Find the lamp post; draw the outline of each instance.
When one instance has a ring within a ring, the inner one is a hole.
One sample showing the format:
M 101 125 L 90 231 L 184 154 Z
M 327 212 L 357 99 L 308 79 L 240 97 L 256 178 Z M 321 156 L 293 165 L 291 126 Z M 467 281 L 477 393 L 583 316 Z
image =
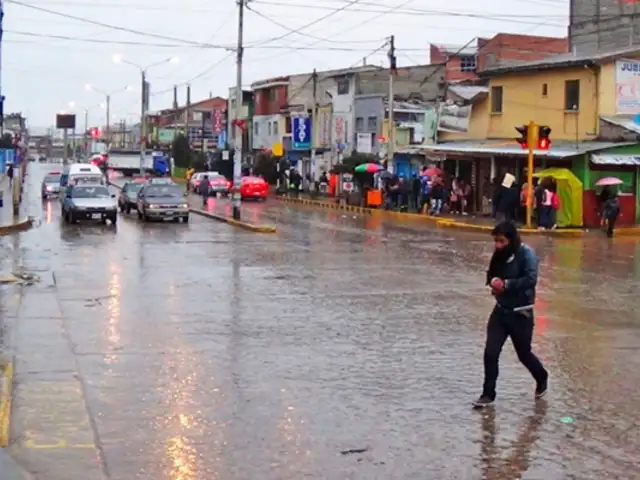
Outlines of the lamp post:
M 146 138 L 146 117 L 148 109 L 149 97 L 149 85 L 146 79 L 146 73 L 148 69 L 169 63 L 179 63 L 179 57 L 170 57 L 158 62 L 148 65 L 144 67 L 133 62 L 126 60 L 120 55 L 114 55 L 113 58 L 114 63 L 130 65 L 138 69 L 141 76 L 141 95 L 140 128 L 140 168 L 141 174 L 144 174 L 145 166 Z
M 88 91 L 95 92 L 101 94 L 105 96 L 106 120 L 106 128 L 105 137 L 109 146 L 111 142 L 111 138 L 110 119 L 111 121 L 110 108 L 111 96 L 118 93 L 126 91 L 131 91 L 134 89 L 129 85 L 128 85 L 120 89 L 110 92 L 99 89 L 94 86 L 90 84 L 85 84 L 85 89 Z

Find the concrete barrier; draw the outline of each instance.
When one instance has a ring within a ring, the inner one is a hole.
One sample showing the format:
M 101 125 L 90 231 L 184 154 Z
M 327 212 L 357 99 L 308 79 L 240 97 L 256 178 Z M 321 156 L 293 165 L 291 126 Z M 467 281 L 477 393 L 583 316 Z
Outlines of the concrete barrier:
M 189 208 L 190 213 L 196 214 L 221 222 L 256 233 L 276 233 L 276 227 L 268 225 L 257 225 L 233 219 L 233 218 L 199 209 Z

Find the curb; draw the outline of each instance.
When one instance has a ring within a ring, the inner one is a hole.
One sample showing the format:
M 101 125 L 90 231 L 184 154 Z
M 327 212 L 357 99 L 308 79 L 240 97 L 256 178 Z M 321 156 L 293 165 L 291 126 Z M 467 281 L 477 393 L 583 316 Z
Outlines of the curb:
M 19 232 L 22 232 L 28 230 L 33 226 L 34 221 L 31 217 L 26 219 L 9 225 L 0 226 L 0 236 L 4 236 Z
M 276 200 L 286 203 L 298 204 L 330 209 L 348 211 L 358 213 L 365 215 L 376 215 L 397 220 L 427 223 L 443 228 L 449 228 L 467 231 L 488 233 L 492 231 L 495 226 L 489 225 L 480 225 L 462 222 L 455 220 L 412 213 L 398 212 L 336 203 L 319 201 L 310 199 L 275 196 Z M 557 237 L 583 237 L 586 231 L 581 229 L 540 230 L 536 229 L 523 228 L 518 231 L 526 235 L 543 235 Z M 631 233 L 627 235 L 640 235 L 640 229 L 632 229 L 636 233 Z M 615 231 L 618 234 L 621 229 Z M 620 235 L 625 235 L 625 233 L 620 233 Z
M 4 448 L 9 445 L 9 440 L 11 413 L 11 407 L 13 380 L 13 366 L 12 361 L 0 360 L 0 366 L 3 370 L 2 383 L 2 389 L 0 393 L 0 447 Z
M 267 225 L 256 225 L 236 220 L 232 218 L 198 209 L 190 208 L 188 212 L 209 218 L 249 231 L 256 233 L 276 233 L 276 227 Z

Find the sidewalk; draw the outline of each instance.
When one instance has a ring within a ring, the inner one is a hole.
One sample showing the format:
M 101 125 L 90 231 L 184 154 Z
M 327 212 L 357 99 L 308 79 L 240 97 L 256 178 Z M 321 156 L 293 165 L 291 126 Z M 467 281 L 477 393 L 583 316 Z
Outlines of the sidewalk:
M 32 221 L 27 218 L 22 212 L 26 210 L 20 207 L 20 217 L 15 218 L 13 214 L 13 191 L 9 179 L 5 174 L 0 179 L 0 190 L 2 193 L 2 207 L 0 207 L 0 236 L 8 235 L 17 232 L 23 231 L 29 229 L 32 225 Z
M 343 210 L 368 215 L 376 215 L 403 222 L 407 221 L 429 223 L 440 228 L 453 228 L 461 230 L 480 232 L 490 232 L 495 224 L 492 219 L 484 217 L 447 215 L 439 217 L 435 217 L 423 214 L 384 210 L 380 209 L 341 204 L 334 197 L 324 197 L 312 200 L 307 195 L 301 195 L 297 198 L 291 197 L 273 196 L 276 200 L 288 203 L 301 204 L 322 208 Z M 535 228 L 521 228 L 520 232 L 524 234 L 543 235 L 557 237 L 582 237 L 590 230 L 579 228 L 571 228 L 551 230 L 539 230 Z M 640 227 L 618 228 L 616 234 L 622 236 L 640 236 Z

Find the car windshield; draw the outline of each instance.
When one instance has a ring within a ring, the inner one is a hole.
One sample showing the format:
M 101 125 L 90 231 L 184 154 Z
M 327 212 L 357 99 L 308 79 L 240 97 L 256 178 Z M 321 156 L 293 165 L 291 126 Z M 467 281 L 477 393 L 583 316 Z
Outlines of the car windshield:
M 100 176 L 95 175 L 91 176 L 92 175 L 89 175 L 85 176 L 75 176 L 73 177 L 73 181 L 77 183 L 99 183 L 102 181 L 102 177 Z
M 165 186 L 163 185 L 155 185 L 148 187 L 145 191 L 145 197 L 149 198 L 170 197 L 182 197 L 184 193 L 182 189 L 176 186 L 170 185 Z
M 72 198 L 110 198 L 110 194 L 109 190 L 105 187 L 101 186 L 77 186 L 72 189 Z
M 129 183 L 131 184 L 127 184 L 124 188 L 125 193 L 137 193 L 142 188 L 143 184 L 139 183 Z
M 60 183 L 61 177 L 61 175 L 47 175 L 44 180 L 44 183 Z

